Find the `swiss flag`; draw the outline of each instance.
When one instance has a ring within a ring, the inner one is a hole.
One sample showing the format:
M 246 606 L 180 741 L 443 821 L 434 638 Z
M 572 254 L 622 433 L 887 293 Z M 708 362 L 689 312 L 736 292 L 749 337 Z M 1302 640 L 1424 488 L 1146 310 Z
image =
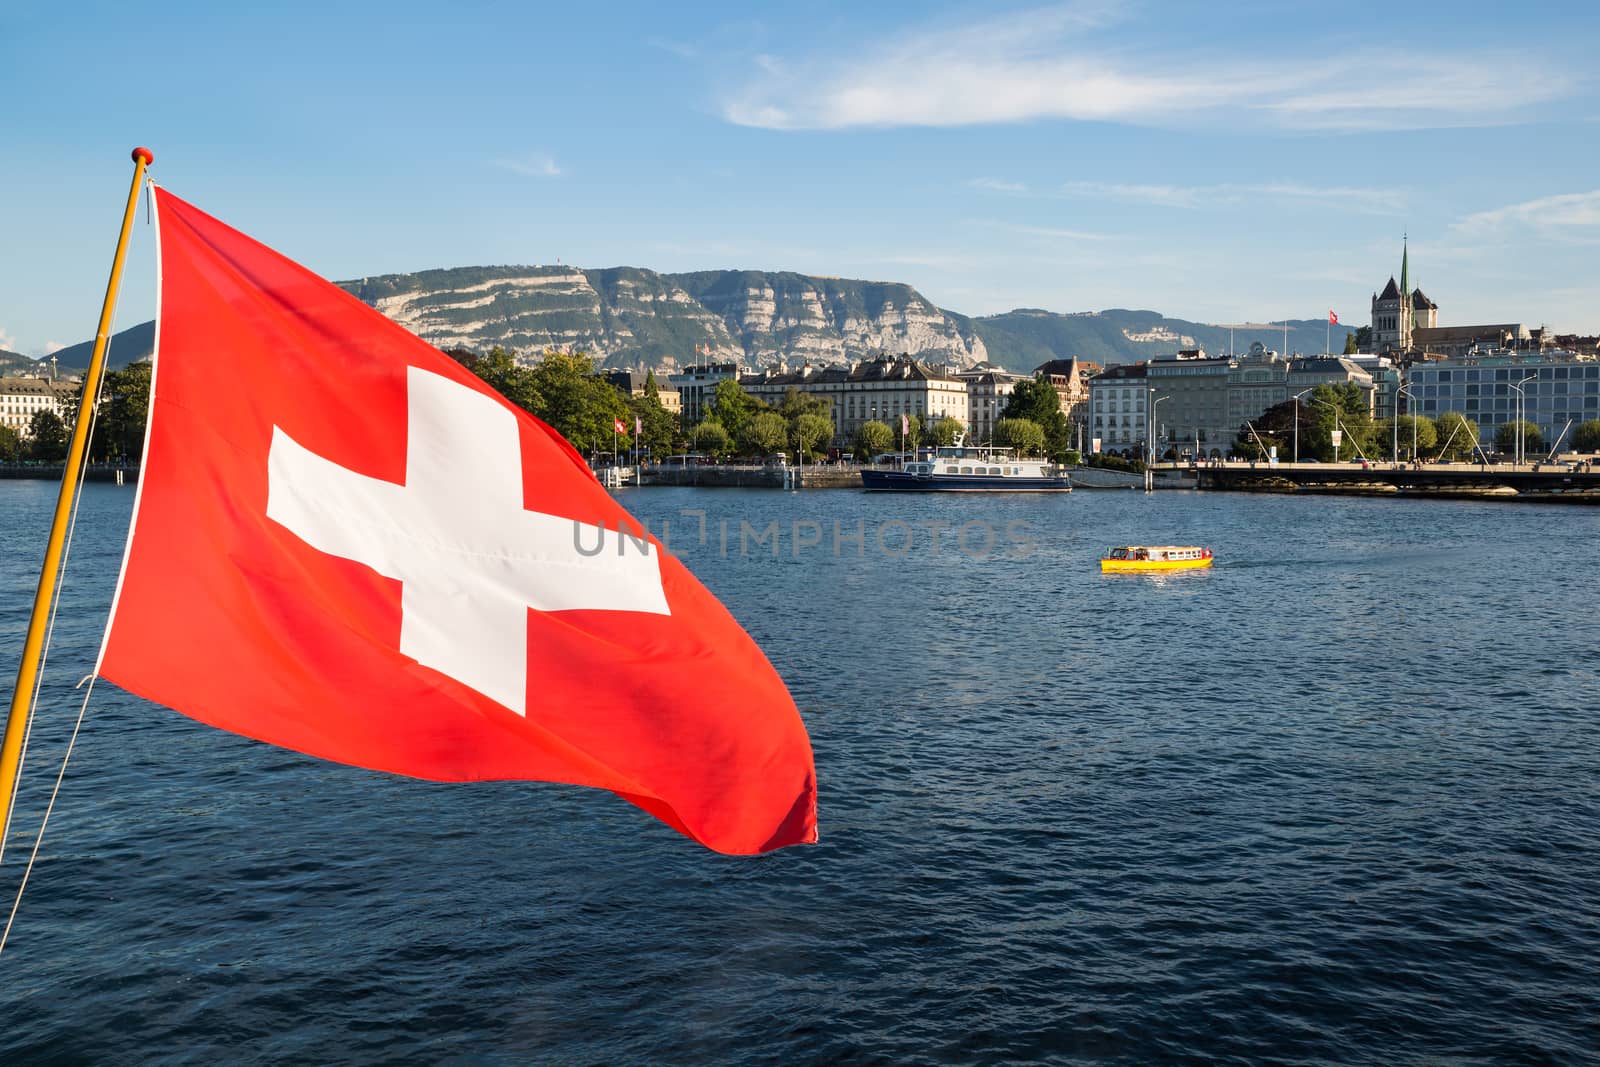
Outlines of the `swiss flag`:
M 1330 324 L 1338 324 L 1339 321 L 1337 315 L 1334 311 L 1330 310 L 1328 314 L 1329 316 L 1328 320 Z
M 614 429 L 617 434 L 626 434 L 627 432 L 624 422 L 619 418 L 614 418 Z
M 331 760 L 433 780 L 535 779 L 606 788 L 716 851 L 751 854 L 816 839 L 815 778 L 810 743 L 793 701 L 758 647 L 708 591 L 616 503 L 557 432 L 506 402 L 465 368 L 328 282 L 158 188 L 161 294 L 150 424 L 130 539 L 98 670 L 104 678 L 210 725 Z

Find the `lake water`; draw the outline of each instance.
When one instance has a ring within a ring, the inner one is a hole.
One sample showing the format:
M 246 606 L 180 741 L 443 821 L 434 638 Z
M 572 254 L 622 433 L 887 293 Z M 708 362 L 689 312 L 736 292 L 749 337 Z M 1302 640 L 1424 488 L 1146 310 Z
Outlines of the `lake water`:
M 1 968 L 0 1061 L 611 1063 L 1169 1061 L 1328 1063 L 1582 1062 L 1600 1051 L 1600 664 L 1595 625 L 1600 510 L 1503 503 L 1111 492 L 1053 498 L 647 489 L 622 494 L 747 626 L 791 686 L 817 749 L 822 843 L 749 860 L 713 855 L 607 793 L 531 782 L 439 786 L 334 766 L 216 732 L 104 685 L 99 687 Z M 102 627 L 133 490 L 89 486 L 3 885 L 14 886 Z M 0 481 L 0 686 L 11 686 L 55 485 Z M 1209 573 L 1101 577 L 1094 560 L 1107 545 L 1140 541 L 1208 544 L 1219 562 Z M 780 543 L 739 550 L 739 524 L 779 524 Z M 934 553 L 930 522 L 950 523 Z

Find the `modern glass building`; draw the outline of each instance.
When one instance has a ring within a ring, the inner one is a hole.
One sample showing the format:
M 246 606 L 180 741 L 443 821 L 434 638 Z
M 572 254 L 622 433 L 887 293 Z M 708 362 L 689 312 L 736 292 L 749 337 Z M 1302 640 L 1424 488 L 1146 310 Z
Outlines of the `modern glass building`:
M 1478 426 L 1481 443 L 1492 444 L 1497 427 L 1521 418 L 1537 425 L 1540 435 L 1553 446 L 1565 431 L 1564 445 L 1570 445 L 1572 429 L 1585 420 L 1600 419 L 1600 360 L 1568 353 L 1548 352 L 1541 354 L 1515 353 L 1489 354 L 1415 363 L 1406 376 L 1412 398 L 1411 411 L 1434 419 L 1449 411 L 1459 412 Z

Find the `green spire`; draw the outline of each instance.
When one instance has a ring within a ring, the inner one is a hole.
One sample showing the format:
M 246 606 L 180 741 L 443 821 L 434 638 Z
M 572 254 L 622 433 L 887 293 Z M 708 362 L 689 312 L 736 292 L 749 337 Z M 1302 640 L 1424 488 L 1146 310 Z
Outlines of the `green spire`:
M 1408 268 L 1408 239 L 1403 237 L 1403 256 L 1400 283 L 1401 295 L 1406 305 L 1410 303 L 1412 290 L 1409 283 Z

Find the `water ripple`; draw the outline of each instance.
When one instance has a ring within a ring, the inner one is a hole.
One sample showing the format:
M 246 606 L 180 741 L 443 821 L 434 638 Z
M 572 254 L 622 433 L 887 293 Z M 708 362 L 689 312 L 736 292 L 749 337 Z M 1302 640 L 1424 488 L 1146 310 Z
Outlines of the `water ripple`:
M 674 547 L 759 639 L 788 681 L 814 736 L 821 785 L 822 844 L 750 862 L 712 856 L 606 794 L 538 783 L 428 784 L 336 767 L 218 733 L 105 687 L 99 695 L 10 948 L 4 1061 L 730 1063 L 1280 1062 L 1286 1064 L 1584 1062 L 1600 1045 L 1600 743 L 1593 725 L 1600 661 L 1587 626 L 1593 598 L 1576 574 L 1530 566 L 1522 547 L 1534 529 L 1546 558 L 1585 559 L 1600 528 L 1592 512 L 1471 503 L 1083 492 L 1065 500 L 887 499 L 856 494 L 643 490 L 627 500 L 654 527 L 675 520 Z M 93 657 L 131 494 L 91 486 L 13 848 L 26 845 L 75 705 L 71 685 Z M 0 650 L 14 663 L 53 486 L 0 482 Z M 683 534 L 679 508 L 705 508 L 709 521 L 866 523 L 869 549 L 728 556 Z M 1033 551 L 974 560 L 919 533 L 912 558 L 888 559 L 872 550 L 870 530 L 885 520 L 1028 522 Z M 1210 544 L 1220 560 L 1213 572 L 1152 579 L 1100 576 L 1092 560 L 1109 543 L 1167 539 Z

